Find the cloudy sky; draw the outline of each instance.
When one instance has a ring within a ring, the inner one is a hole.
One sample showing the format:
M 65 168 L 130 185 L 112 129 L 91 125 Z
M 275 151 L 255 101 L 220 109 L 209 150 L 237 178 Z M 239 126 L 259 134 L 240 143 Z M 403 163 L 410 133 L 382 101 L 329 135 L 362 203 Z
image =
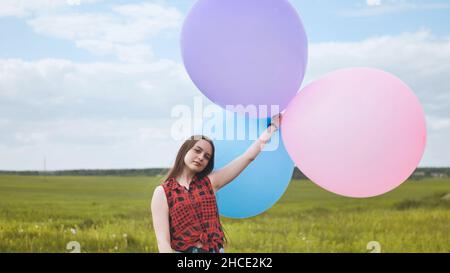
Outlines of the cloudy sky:
M 48 170 L 84 168 L 130 168 L 169 167 L 180 144 L 171 138 L 171 111 L 174 105 L 193 105 L 193 97 L 202 96 L 190 80 L 182 64 L 179 47 L 179 35 L 183 20 L 194 2 L 189 0 L 122 1 L 80 0 L 0 0 L 0 170 L 42 170 L 45 157 Z M 309 61 L 304 85 L 335 69 L 353 66 L 371 66 L 393 73 L 409 85 L 421 101 L 426 113 L 428 136 L 426 152 L 419 166 L 450 166 L 450 27 L 450 2 L 442 0 L 291 0 L 303 20 L 309 40 Z

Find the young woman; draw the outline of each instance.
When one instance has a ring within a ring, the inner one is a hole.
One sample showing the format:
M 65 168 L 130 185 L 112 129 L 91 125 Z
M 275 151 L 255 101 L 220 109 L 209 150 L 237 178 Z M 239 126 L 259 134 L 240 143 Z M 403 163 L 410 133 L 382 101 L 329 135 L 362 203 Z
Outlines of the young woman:
M 152 218 L 159 251 L 164 253 L 173 252 L 224 252 L 224 246 L 225 236 L 220 221 L 216 200 L 215 193 L 233 180 L 254 160 L 279 126 L 280 120 L 280 114 L 273 117 L 270 125 L 246 151 L 221 169 L 213 171 L 214 165 L 214 144 L 210 139 L 204 136 L 193 136 L 186 140 L 179 150 L 173 167 L 170 171 L 165 181 L 155 189 L 151 203 Z

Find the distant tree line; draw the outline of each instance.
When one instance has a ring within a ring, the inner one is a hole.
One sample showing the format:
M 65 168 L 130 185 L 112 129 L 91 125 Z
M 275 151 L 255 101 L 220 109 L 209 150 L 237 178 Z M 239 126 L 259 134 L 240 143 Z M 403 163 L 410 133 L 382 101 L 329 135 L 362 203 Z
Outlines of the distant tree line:
M 169 169 L 165 168 L 150 168 L 146 169 L 84 169 L 72 170 L 50 171 L 0 171 L 0 175 L 26 175 L 37 176 L 41 175 L 54 176 L 153 176 L 166 175 Z
M 410 177 L 412 179 L 421 180 L 419 179 L 428 178 L 446 178 L 450 177 L 450 168 L 443 168 L 421 167 L 416 169 Z M 295 168 L 293 175 L 294 180 L 295 179 L 306 179 L 307 177 L 297 168 Z
M 167 174 L 169 170 L 168 168 L 149 168 L 145 169 L 86 169 L 72 170 L 50 171 L 0 171 L 0 175 L 26 175 L 37 176 L 41 175 L 52 176 L 163 176 Z M 425 178 L 436 177 L 443 178 L 450 177 L 450 168 L 417 168 L 411 176 L 410 178 L 419 180 Z M 293 174 L 293 179 L 306 179 L 307 177 L 297 168 L 295 168 Z

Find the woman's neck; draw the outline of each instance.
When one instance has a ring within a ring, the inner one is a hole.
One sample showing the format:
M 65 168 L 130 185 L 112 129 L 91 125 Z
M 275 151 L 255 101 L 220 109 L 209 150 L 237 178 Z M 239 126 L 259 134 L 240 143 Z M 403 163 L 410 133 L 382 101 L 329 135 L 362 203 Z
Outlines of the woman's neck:
M 189 186 L 190 183 L 193 179 L 196 173 L 191 171 L 186 168 L 185 168 L 181 174 L 176 178 L 178 182 L 182 184 L 183 185 Z

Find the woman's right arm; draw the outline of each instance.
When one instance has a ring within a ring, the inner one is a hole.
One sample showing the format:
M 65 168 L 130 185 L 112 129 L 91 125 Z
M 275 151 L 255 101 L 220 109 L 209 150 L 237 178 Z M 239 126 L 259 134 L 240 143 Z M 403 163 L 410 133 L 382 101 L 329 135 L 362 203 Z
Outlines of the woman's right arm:
M 152 198 L 151 205 L 152 218 L 158 246 L 159 252 L 164 253 L 173 253 L 174 251 L 171 247 L 170 243 L 169 220 L 169 211 L 166 196 L 164 190 L 162 186 L 158 186 L 155 190 Z

